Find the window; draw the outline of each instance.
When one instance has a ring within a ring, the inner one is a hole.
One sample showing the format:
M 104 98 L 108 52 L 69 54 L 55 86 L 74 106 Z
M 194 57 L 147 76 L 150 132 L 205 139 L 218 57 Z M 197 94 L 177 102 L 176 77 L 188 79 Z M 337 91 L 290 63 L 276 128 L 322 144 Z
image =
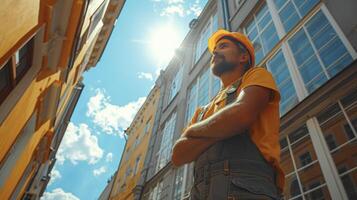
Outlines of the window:
M 244 0 L 234 0 L 234 9 L 236 10 L 241 7 L 241 5 L 246 1 Z
M 183 178 L 184 170 L 184 166 L 181 167 L 180 167 L 176 170 L 176 174 L 174 186 L 174 198 L 172 199 L 177 200 L 181 200 L 181 196 L 183 192 Z
M 301 166 L 305 166 L 312 162 L 312 160 L 311 156 L 309 152 L 307 152 L 305 153 L 301 155 L 300 155 L 299 159 L 300 157 Z
M 289 45 L 293 53 L 297 67 L 308 91 L 310 93 L 319 87 L 329 79 L 334 76 L 352 62 L 352 58 L 331 24 L 329 22 L 324 13 L 321 10 L 310 19 L 288 42 Z
M 133 175 L 136 175 L 138 171 L 140 160 L 140 154 L 136 159 L 134 168 Z
M 303 17 L 311 10 L 311 8 L 319 2 L 318 0 L 310 0 L 306 1 L 296 0 L 287 0 L 289 1 L 283 0 L 274 0 L 275 5 L 277 9 L 281 20 L 283 25 L 286 32 L 289 32 L 300 20 Z
M 32 65 L 33 53 L 34 43 L 34 39 L 32 38 L 22 47 L 2 66 L 0 66 L 0 103 L 2 103 L 10 92 L 16 85 L 26 73 L 30 68 Z
M 169 102 L 175 97 L 179 90 L 181 86 L 182 78 L 182 74 L 183 68 L 180 68 L 178 72 L 176 74 L 174 78 L 171 83 L 170 87 L 169 96 Z
M 194 113 L 196 108 L 199 106 L 203 106 L 209 103 L 209 100 L 216 96 L 219 91 L 221 87 L 221 83 L 219 79 L 220 78 L 215 77 L 210 71 L 210 69 L 205 69 L 198 77 L 193 83 L 190 87 L 188 91 L 188 103 L 186 115 L 186 123 L 190 121 Z
M 286 138 L 284 138 L 280 140 L 280 145 L 281 149 L 283 149 L 287 147 L 288 146 Z
M 352 130 L 350 125 L 349 124 L 345 124 L 344 126 L 344 130 L 348 139 L 350 140 L 354 138 L 355 137 L 356 137 Z M 357 130 L 357 117 L 355 120 L 354 118 L 351 122 L 355 130 Z
M 248 23 L 244 29 L 245 33 L 253 43 L 255 47 L 255 55 L 257 64 L 263 59 L 265 55 L 269 53 L 272 48 L 276 45 L 279 40 L 276 29 L 272 21 L 271 15 L 266 4 L 263 4 L 257 13 L 253 13 L 253 18 Z
M 330 151 L 336 148 L 337 147 L 335 139 L 333 135 L 331 134 L 326 136 L 325 135 L 325 139 Z
M 318 120 L 320 124 L 323 124 L 330 120 L 335 116 L 341 113 L 342 112 L 338 104 L 337 103 L 333 105 L 328 108 L 317 116 L 317 120 Z
M 140 139 L 139 136 L 136 136 L 133 148 L 136 149 L 136 148 L 139 144 L 140 143 Z
M 357 199 L 357 193 L 355 185 L 353 181 L 351 180 L 353 180 L 350 175 L 351 174 L 347 174 L 343 176 L 342 175 L 341 179 L 346 191 L 347 195 L 349 199 Z
M 303 126 L 290 134 L 288 137 L 289 137 L 290 143 L 292 143 L 292 144 L 304 137 L 308 135 L 308 133 L 309 133 L 307 128 L 305 124 L 304 126 Z
M 171 153 L 173 145 L 173 139 L 176 121 L 176 113 L 173 113 L 167 120 L 162 131 L 162 136 L 160 148 L 157 162 L 156 171 L 158 171 L 166 165 L 171 159 Z
M 160 199 L 162 195 L 161 196 L 163 188 L 163 183 L 161 179 L 159 182 L 159 183 L 156 184 L 156 185 L 150 193 L 149 198 L 149 200 L 158 200 Z
M 132 172 L 130 167 L 131 166 L 127 167 L 125 174 L 125 177 L 127 178 L 131 175 L 131 171 Z M 125 181 L 125 178 L 124 179 Z
M 321 188 L 320 188 L 313 190 L 310 194 L 309 192 L 310 199 L 317 200 L 321 200 L 325 199 L 323 192 Z M 311 184 L 309 188 L 312 189 L 313 189 L 321 185 L 319 182 L 317 182 L 312 184 Z
M 33 38 L 23 46 L 20 50 L 15 53 L 16 74 L 16 77 L 17 83 L 21 77 L 22 78 L 27 71 L 31 66 L 32 65 L 33 49 L 34 42 Z
M 149 119 L 146 123 L 146 124 L 144 128 L 144 135 L 149 132 L 150 125 L 150 121 Z
M 290 191 L 291 197 L 294 197 L 300 194 L 301 194 L 301 193 L 297 179 L 295 179 L 291 182 L 290 187 Z
M 91 34 L 100 21 L 102 17 L 106 3 L 106 1 L 104 1 L 95 12 L 91 17 L 91 23 L 89 27 L 89 35 L 91 35 Z
M 267 63 L 268 69 L 271 73 L 272 73 L 277 84 L 280 92 L 281 97 L 280 108 L 280 115 L 283 115 L 295 105 L 298 103 L 298 100 L 295 88 L 292 81 L 290 72 L 289 71 L 287 66 L 286 61 L 281 50 Z
M 218 18 L 216 13 L 215 15 L 211 17 L 208 21 L 206 25 L 201 32 L 200 36 L 196 45 L 195 60 L 196 63 L 208 47 L 208 40 L 211 35 L 218 29 Z
M 4 100 L 9 92 L 10 92 L 13 85 L 12 79 L 11 66 L 11 60 L 9 60 L 4 66 L 0 68 L 0 103 Z

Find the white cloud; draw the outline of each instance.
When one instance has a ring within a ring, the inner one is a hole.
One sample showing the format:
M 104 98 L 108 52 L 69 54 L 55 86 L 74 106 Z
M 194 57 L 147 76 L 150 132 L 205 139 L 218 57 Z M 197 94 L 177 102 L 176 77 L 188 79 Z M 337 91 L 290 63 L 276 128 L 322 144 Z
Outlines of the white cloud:
M 62 178 L 62 177 L 59 171 L 55 169 L 53 169 L 50 174 L 51 177 L 49 182 L 48 185 L 50 185 L 56 180 Z
M 154 4 L 155 11 L 160 13 L 160 16 L 174 16 L 176 15 L 180 17 L 184 17 L 193 14 L 196 18 L 201 13 L 202 9 L 200 5 L 200 0 L 195 0 L 194 2 L 190 1 L 187 4 L 185 0 L 151 0 Z
M 41 198 L 41 200 L 78 200 L 80 199 L 71 193 L 64 192 L 62 188 L 57 188 L 53 190 L 51 191 L 53 192 L 45 192 L 44 194 Z
M 178 16 L 183 17 L 184 17 L 185 11 L 184 13 L 184 8 L 182 4 L 178 4 L 174 5 L 170 5 L 165 8 L 161 11 L 160 16 L 169 16 L 177 14 Z
M 139 72 L 138 74 L 138 78 L 141 79 L 147 79 L 151 81 L 153 80 L 153 75 L 151 73 Z
M 167 3 L 170 4 L 180 3 L 184 3 L 184 0 L 167 0 Z
M 187 14 L 190 14 L 191 12 L 197 17 L 199 16 L 202 11 L 202 9 L 199 5 L 197 0 L 193 5 L 190 6 L 188 12 L 187 10 Z
M 94 169 L 93 172 L 94 177 L 95 176 L 99 176 L 101 174 L 106 172 L 107 170 L 105 166 L 103 166 L 97 169 Z
M 87 105 L 88 107 L 87 116 L 92 118 L 94 124 L 100 127 L 105 133 L 109 134 L 113 134 L 118 133 L 123 138 L 123 132 L 130 124 L 134 117 L 136 113 L 144 102 L 147 97 L 141 97 L 134 101 L 122 106 L 115 105 L 110 103 L 110 97 L 106 96 L 105 95 L 103 90 L 97 89 L 95 96 L 91 97 Z
M 113 158 L 113 153 L 109 152 L 106 156 L 106 162 L 112 162 Z
M 90 164 L 95 164 L 98 160 L 102 158 L 103 154 L 103 150 L 98 146 L 98 140 L 96 136 L 92 134 L 90 130 L 86 124 L 81 124 L 78 126 L 72 123 L 69 123 L 68 127 L 62 141 L 60 146 L 56 157 L 60 163 L 58 164 L 62 164 L 66 159 L 70 160 L 72 164 L 77 164 L 78 161 L 86 161 Z

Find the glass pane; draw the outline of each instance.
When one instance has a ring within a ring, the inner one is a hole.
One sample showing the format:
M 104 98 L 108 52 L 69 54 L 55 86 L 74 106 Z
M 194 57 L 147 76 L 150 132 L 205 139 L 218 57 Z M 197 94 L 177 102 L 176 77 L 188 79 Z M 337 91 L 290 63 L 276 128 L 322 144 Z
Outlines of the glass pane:
M 349 54 L 346 48 L 331 25 L 321 10 L 306 24 L 307 31 L 311 37 L 312 41 L 316 48 L 323 63 L 328 70 L 329 74 L 333 76 L 350 64 L 353 60 Z
M 259 30 L 261 31 L 270 23 L 272 19 L 270 14 L 268 13 L 270 12 L 267 12 L 258 23 Z
M 274 0 L 274 2 L 278 10 L 282 7 L 287 0 Z
M 288 135 L 290 142 L 290 144 L 294 144 L 297 141 L 304 137 L 306 137 L 307 134 L 308 136 L 308 130 L 306 126 L 305 125 L 300 128 L 289 134 L 289 137 Z
M 307 135 L 292 145 L 292 150 L 297 169 L 301 169 L 299 168 L 310 166 L 307 168 L 309 168 L 313 167 L 309 165 L 314 165 L 313 162 L 316 161 L 317 157 L 312 144 L 311 139 L 309 135 Z
M 10 87 L 11 83 L 11 77 L 10 79 L 11 75 L 10 73 L 11 65 L 11 60 L 9 60 L 0 70 L 0 94 L 2 94 L 2 90 L 3 92 L 6 88 Z
M 305 199 L 308 200 L 327 200 L 332 199 L 329 193 L 328 189 L 326 185 L 322 186 L 317 182 L 309 185 L 309 189 L 310 191 L 306 194 L 305 195 Z
M 314 15 L 312 19 L 310 19 L 308 23 L 307 22 L 306 27 L 311 37 L 315 37 L 323 28 L 329 24 L 329 23 L 324 15 L 320 10 L 319 12 Z
M 213 79 L 212 82 L 213 80 L 212 94 L 211 98 L 215 97 L 219 91 L 221 87 L 221 82 L 219 78 L 211 74 L 211 75 Z
M 306 87 L 309 93 L 311 93 L 318 88 L 327 81 L 327 78 L 324 73 L 320 73 L 320 75 L 319 75 L 315 78 L 314 79 L 314 80 L 309 83 Z
M 311 10 L 313 6 L 317 4 L 320 1 L 316 0 L 294 0 L 294 3 L 297 5 L 301 15 L 304 16 Z
M 347 95 L 341 99 L 341 104 L 342 102 L 343 107 L 347 108 L 346 109 L 354 104 L 356 104 L 357 102 L 357 88 L 354 89 Z
M 289 2 L 280 12 L 279 14 L 286 32 L 288 32 L 297 24 L 300 19 L 300 18 L 297 13 L 295 8 L 291 2 Z
M 254 18 L 248 23 L 248 25 L 246 27 L 246 32 L 247 34 L 251 32 L 254 27 L 256 29 Z M 250 39 L 252 39 L 251 37 Z
M 261 35 L 263 44 L 263 47 L 265 51 L 265 54 L 267 54 L 275 45 L 279 40 L 278 35 L 277 35 L 275 27 L 273 23 L 269 23 L 271 24 L 265 29 Z
M 281 96 L 280 111 L 281 114 L 285 113 L 288 109 L 294 106 L 297 102 L 297 98 L 295 89 L 293 83 L 292 83 L 290 74 L 284 57 L 282 51 L 279 51 L 267 64 L 269 69 L 272 73 L 278 86 L 280 93 Z
M 256 36 L 257 38 L 258 32 L 256 28 L 253 28 L 249 34 L 248 33 L 248 37 L 251 41 L 255 40 Z
M 288 42 L 293 53 L 294 53 L 294 57 L 295 56 L 300 53 L 301 50 L 305 50 L 308 48 L 312 48 L 310 43 L 309 42 L 307 38 L 304 30 L 302 29 L 300 29 L 291 39 L 290 38 Z M 299 63 L 298 61 L 298 65 L 299 65 L 303 62 L 300 61 Z
M 285 199 L 289 199 L 295 197 L 294 199 L 302 200 L 301 199 L 303 198 L 297 196 L 301 195 L 301 190 L 299 186 L 297 178 L 295 174 L 289 175 L 291 176 L 286 177 L 284 190 L 283 192 Z
M 207 68 L 199 78 L 198 98 L 198 106 L 202 106 L 206 105 L 209 101 L 209 71 Z
M 340 40 L 339 38 L 335 38 L 327 44 L 321 49 L 320 50 L 320 55 L 323 62 L 326 67 L 327 67 L 336 60 L 338 59 L 348 51 L 346 49 Z
M 350 54 L 346 53 L 345 54 L 345 55 L 338 59 L 334 64 L 330 65 L 327 69 L 328 74 L 332 77 L 334 76 L 341 71 L 347 67 L 353 60 Z
M 310 58 L 314 53 L 314 52 L 311 45 L 308 40 L 304 30 L 302 29 L 294 35 L 288 42 L 293 52 L 297 65 L 299 66 L 305 62 L 307 58 Z
M 315 34 L 312 38 L 312 40 L 317 50 L 318 50 L 324 46 L 330 41 L 337 36 L 336 32 L 333 29 L 331 25 L 327 25 L 320 30 L 319 31 L 316 35 Z
M 357 186 L 356 188 L 357 182 L 357 170 L 355 170 L 351 172 L 346 174 L 347 173 L 342 173 L 344 174 L 340 176 L 341 178 L 341 180 L 345 188 L 347 195 L 350 200 L 354 200 L 357 199 Z M 345 167 L 344 170 L 347 170 Z
M 315 163 L 300 171 L 299 170 L 299 175 L 303 189 L 304 192 L 306 192 L 315 188 L 325 183 L 325 180 L 322 173 L 319 162 L 315 162 Z M 329 196 L 329 194 L 327 191 L 327 196 Z
M 309 81 L 310 81 L 318 75 L 323 72 L 322 68 L 318 61 L 316 56 L 312 56 L 306 63 L 299 68 L 299 70 L 303 79 L 305 83 L 309 83 Z
M 268 12 L 268 8 L 266 4 L 264 4 L 260 9 L 256 15 L 256 20 L 259 21 L 260 21 L 260 20 L 264 15 L 265 17 L 266 12 Z
M 357 124 L 357 106 L 350 106 L 346 108 L 341 108 L 338 104 L 334 104 L 323 111 L 318 115 L 319 122 L 327 144 L 330 148 L 333 145 L 336 147 L 330 149 L 330 153 L 333 159 L 337 169 L 340 175 L 342 183 L 344 184 L 346 192 L 351 199 L 355 199 L 357 197 L 355 191 L 357 191 L 356 185 L 357 181 L 356 171 L 357 167 L 357 155 L 355 154 L 357 151 L 357 146 L 355 134 L 356 129 L 353 123 Z M 351 123 L 353 124 L 349 124 L 341 109 L 345 109 Z

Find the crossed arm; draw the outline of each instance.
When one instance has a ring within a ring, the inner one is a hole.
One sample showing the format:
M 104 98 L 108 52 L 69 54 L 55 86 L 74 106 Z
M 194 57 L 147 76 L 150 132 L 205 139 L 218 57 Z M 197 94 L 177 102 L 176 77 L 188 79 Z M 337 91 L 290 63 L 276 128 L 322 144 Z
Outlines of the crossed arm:
M 273 90 L 259 86 L 249 86 L 241 91 L 236 101 L 222 109 L 206 119 L 192 125 L 184 131 L 179 140 L 177 140 L 173 148 L 172 161 L 174 165 L 179 166 L 183 164 L 191 162 L 195 159 L 210 146 L 219 141 L 233 136 L 238 133 L 240 133 L 249 128 L 258 117 L 261 112 L 265 109 L 268 104 Z

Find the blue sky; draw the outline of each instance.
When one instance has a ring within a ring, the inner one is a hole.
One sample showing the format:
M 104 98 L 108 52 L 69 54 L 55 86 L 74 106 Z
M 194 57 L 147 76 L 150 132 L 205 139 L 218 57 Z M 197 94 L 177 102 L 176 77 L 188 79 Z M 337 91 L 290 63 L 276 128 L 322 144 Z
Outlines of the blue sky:
M 106 185 L 108 180 L 117 168 L 124 147 L 123 130 L 127 128 L 152 87 L 160 70 L 166 66 L 171 57 L 175 47 L 179 45 L 189 30 L 188 23 L 199 15 L 207 0 L 127 0 L 117 22 L 107 46 L 101 59 L 97 66 L 84 74 L 84 80 L 85 88 L 80 98 L 58 152 L 57 157 L 57 162 L 52 173 L 52 179 L 42 199 L 81 199 L 88 200 L 97 198 Z

